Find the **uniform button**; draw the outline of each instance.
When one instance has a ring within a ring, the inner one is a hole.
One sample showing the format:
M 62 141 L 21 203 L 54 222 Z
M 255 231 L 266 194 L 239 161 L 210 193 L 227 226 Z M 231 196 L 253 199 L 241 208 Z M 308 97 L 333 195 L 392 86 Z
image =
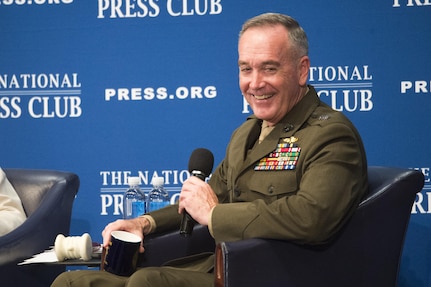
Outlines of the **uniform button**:
M 268 189 L 268 193 L 271 194 L 274 192 L 274 187 L 272 186 L 271 185 Z

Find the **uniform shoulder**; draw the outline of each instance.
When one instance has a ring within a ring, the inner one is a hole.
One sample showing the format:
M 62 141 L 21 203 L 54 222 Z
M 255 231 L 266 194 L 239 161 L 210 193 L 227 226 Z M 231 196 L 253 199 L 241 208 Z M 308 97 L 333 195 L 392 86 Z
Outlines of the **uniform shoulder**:
M 335 110 L 326 104 L 322 102 L 320 102 L 320 103 L 314 111 L 313 111 L 308 120 L 308 124 L 311 125 L 322 125 L 339 124 L 343 124 L 352 125 L 351 121 L 341 112 Z

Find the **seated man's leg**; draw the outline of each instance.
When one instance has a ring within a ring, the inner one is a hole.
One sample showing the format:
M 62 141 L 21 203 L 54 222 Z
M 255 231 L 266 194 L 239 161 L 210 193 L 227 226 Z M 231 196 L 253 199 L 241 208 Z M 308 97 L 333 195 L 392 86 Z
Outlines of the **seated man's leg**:
M 113 287 L 125 287 L 128 277 L 117 276 L 105 271 L 99 271 L 81 270 L 79 271 L 75 271 L 65 272 L 59 275 L 54 281 L 50 287 Z
M 207 273 L 199 271 L 191 271 L 180 268 L 168 267 L 147 267 L 138 270 L 130 277 L 126 286 L 129 287 L 170 287 L 168 286 L 177 287 L 213 287 L 214 277 L 214 273 Z

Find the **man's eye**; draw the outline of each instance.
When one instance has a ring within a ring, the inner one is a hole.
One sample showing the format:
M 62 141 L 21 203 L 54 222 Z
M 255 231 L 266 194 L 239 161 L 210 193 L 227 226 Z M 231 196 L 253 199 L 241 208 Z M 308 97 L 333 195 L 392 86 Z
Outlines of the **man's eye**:
M 251 71 L 251 68 L 249 67 L 241 67 L 240 70 L 242 72 L 247 72 Z
M 275 72 L 277 69 L 274 67 L 267 67 L 266 66 L 265 71 L 270 72 Z

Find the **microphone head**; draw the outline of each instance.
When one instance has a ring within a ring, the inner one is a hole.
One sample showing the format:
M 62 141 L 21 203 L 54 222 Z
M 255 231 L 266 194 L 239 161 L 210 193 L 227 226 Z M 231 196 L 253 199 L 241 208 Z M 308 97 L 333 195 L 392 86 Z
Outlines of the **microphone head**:
M 207 149 L 203 148 L 196 148 L 192 153 L 189 160 L 188 167 L 189 172 L 191 173 L 194 171 L 198 171 L 202 172 L 207 178 L 211 173 L 213 168 L 214 161 L 214 157 L 212 153 L 212 152 Z

